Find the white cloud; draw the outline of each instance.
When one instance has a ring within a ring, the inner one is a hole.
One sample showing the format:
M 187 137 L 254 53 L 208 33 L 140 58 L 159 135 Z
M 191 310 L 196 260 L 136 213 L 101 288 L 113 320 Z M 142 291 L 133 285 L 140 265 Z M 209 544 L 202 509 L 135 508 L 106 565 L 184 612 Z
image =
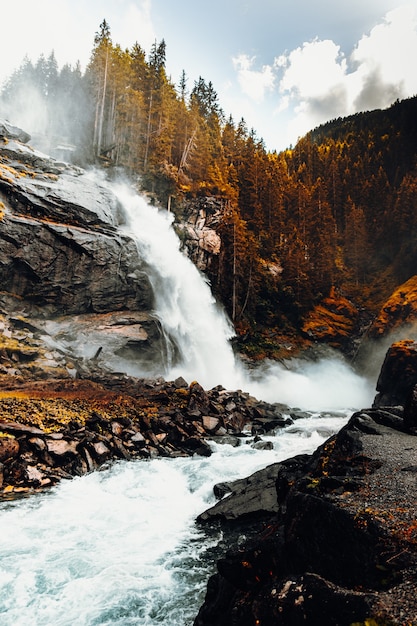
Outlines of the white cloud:
M 280 84 L 281 93 L 290 92 L 302 99 L 316 98 L 321 96 L 343 82 L 346 71 L 346 61 L 340 51 L 340 47 L 330 40 L 313 40 L 294 50 L 288 55 L 285 65 L 282 57 L 276 61 L 277 67 L 284 67 L 284 74 Z
M 256 102 L 260 103 L 265 99 L 266 92 L 273 89 L 275 80 L 274 76 L 273 69 L 270 65 L 265 65 L 259 70 L 253 69 L 256 59 L 255 57 L 250 57 L 244 54 L 238 56 L 233 58 L 233 63 L 238 75 L 238 81 L 243 93 Z
M 275 59 L 274 64 L 279 91 L 274 113 L 278 120 L 281 111 L 292 107 L 294 117 L 287 121 L 287 135 L 292 137 L 291 143 L 314 127 L 333 118 L 375 108 L 386 108 L 398 98 L 410 97 L 417 93 L 417 73 L 414 66 L 417 55 L 417 20 L 416 9 L 409 4 L 389 12 L 381 22 L 359 40 L 348 59 L 342 54 L 338 45 L 331 40 L 313 40 Z
M 355 108 L 360 109 L 378 106 L 388 106 L 394 98 L 411 96 L 417 94 L 417 75 L 414 61 L 417 56 L 417 17 L 415 9 L 408 4 L 388 13 L 382 23 L 376 26 L 360 40 L 352 54 L 351 59 L 357 68 L 355 72 L 360 89 L 356 95 Z

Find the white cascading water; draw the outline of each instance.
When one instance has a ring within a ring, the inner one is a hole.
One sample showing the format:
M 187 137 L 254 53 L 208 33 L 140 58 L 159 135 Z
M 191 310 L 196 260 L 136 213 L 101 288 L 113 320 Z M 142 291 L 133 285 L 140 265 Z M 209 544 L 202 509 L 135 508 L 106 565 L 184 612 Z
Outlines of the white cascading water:
M 280 364 L 271 362 L 263 365 L 259 371 L 249 372 L 234 354 L 229 341 L 233 335 L 233 328 L 222 309 L 217 305 L 207 282 L 191 261 L 180 250 L 180 242 L 172 227 L 173 215 L 148 204 L 144 198 L 136 194 L 127 185 L 112 187 L 126 211 L 131 235 L 137 240 L 140 253 L 149 266 L 149 276 L 155 295 L 155 311 L 168 338 L 172 338 L 181 356 L 176 363 L 168 357 L 166 371 L 155 373 L 171 380 L 181 375 L 189 382 L 196 380 L 205 388 L 209 389 L 219 384 L 228 389 L 242 389 L 251 393 L 256 397 L 271 402 L 278 402 L 302 408 L 319 410 L 366 406 L 372 398 L 372 390 L 368 382 L 356 374 L 341 357 L 323 360 L 319 363 L 299 363 L 297 371 L 291 370 Z
M 134 193 L 126 185 L 118 185 L 114 190 L 127 213 L 130 234 L 137 240 L 140 254 L 148 266 L 148 275 L 153 288 L 155 300 L 155 311 L 167 336 L 168 352 L 166 371 L 161 374 L 170 379 L 174 379 L 181 375 L 189 381 L 196 380 L 206 388 L 221 384 L 229 389 L 238 388 L 241 381 L 241 372 L 228 340 L 233 336 L 233 328 L 225 315 L 217 305 L 208 284 L 192 262 L 180 250 L 180 242 L 172 227 L 173 218 L 172 214 L 149 205 L 144 198 Z M 170 354 L 168 338 L 172 339 L 179 354 L 178 363 L 174 363 L 174 356 Z
M 275 445 L 273 450 L 258 450 L 244 444 L 236 448 L 226 445 L 213 444 L 213 456 L 145 461 L 118 462 L 107 470 L 64 481 L 49 492 L 0 504 L 0 626 L 155 626 L 191 626 L 203 601 L 208 578 L 216 570 L 210 550 L 220 538 L 195 525 L 196 516 L 214 503 L 213 487 L 215 483 L 246 476 L 270 464 L 297 454 L 311 452 L 346 421 L 340 416 L 326 417 L 318 416 L 298 421 L 274 437 L 265 437 Z
M 5 626 L 147 626 L 158 624 L 169 626 L 191 626 L 203 600 L 208 577 L 216 570 L 210 548 L 219 540 L 194 524 L 195 517 L 213 503 L 212 487 L 215 483 L 249 475 L 262 467 L 298 454 L 311 452 L 346 422 L 349 410 L 331 414 L 316 414 L 265 438 L 274 444 L 271 450 L 257 450 L 246 444 L 236 447 L 213 444 L 213 456 L 115 463 L 110 469 L 61 483 L 50 492 L 0 504 L 0 625 Z M 178 241 L 171 227 L 171 216 L 152 207 L 124 187 L 115 189 L 129 216 L 130 226 L 152 272 L 151 279 L 155 290 L 157 314 L 166 333 L 176 344 L 181 357 L 176 365 L 167 361 L 166 371 L 157 373 L 171 380 L 180 374 L 190 382 L 196 379 L 206 388 L 220 384 L 230 389 L 242 388 L 259 398 L 311 409 L 350 409 L 368 405 L 372 394 L 367 385 L 340 359 L 304 366 L 302 370 L 292 371 L 275 364 L 268 364 L 254 376 L 249 375 L 235 358 L 228 341 L 233 331 L 224 314 L 217 308 L 208 286 L 191 262 L 180 253 Z

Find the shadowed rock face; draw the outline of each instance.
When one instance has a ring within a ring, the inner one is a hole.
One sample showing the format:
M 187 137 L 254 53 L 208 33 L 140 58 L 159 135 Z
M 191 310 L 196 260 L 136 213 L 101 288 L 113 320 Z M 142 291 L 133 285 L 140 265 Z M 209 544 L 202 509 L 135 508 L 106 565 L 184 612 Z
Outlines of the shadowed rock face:
M 54 160 L 24 144 L 29 138 L 26 133 L 0 120 L 0 309 L 9 314 L 20 314 L 32 319 L 58 319 L 65 330 L 71 325 L 70 333 L 75 340 L 78 334 L 88 344 L 90 336 L 95 338 L 94 348 L 108 345 L 135 361 L 140 354 L 147 363 L 160 357 L 162 339 L 159 325 L 152 314 L 153 295 L 144 264 L 138 252 L 136 242 L 117 227 L 124 223 L 124 212 L 116 197 L 99 179 L 97 175 Z M 101 336 L 103 343 L 95 345 Z M 125 321 L 118 322 L 118 316 Z
M 7 298 L 9 310 L 11 300 L 15 299 L 15 309 L 22 309 L 22 301 L 27 312 L 47 316 L 59 314 L 102 313 L 123 309 L 148 310 L 152 307 L 152 294 L 142 262 L 132 239 L 117 232 L 116 226 L 123 220 L 123 213 L 115 196 L 92 176 L 77 168 L 59 163 L 21 143 L 4 135 L 4 124 L 0 129 L 0 196 L 1 208 L 0 231 L 0 277 L 3 301 Z

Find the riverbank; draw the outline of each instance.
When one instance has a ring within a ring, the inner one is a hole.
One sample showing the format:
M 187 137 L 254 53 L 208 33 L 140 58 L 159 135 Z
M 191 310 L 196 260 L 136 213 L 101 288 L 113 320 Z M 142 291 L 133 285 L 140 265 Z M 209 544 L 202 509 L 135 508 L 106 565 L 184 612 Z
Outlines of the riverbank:
M 374 406 L 355 413 L 345 427 L 319 447 L 313 455 L 298 455 L 238 483 L 215 488 L 226 498 L 199 516 L 199 523 L 220 526 L 227 532 L 245 535 L 246 525 L 252 533 L 255 519 L 258 524 L 258 535 L 228 552 L 218 561 L 218 572 L 209 582 L 205 601 L 195 621 L 195 626 L 214 626 L 261 624 L 345 626 L 371 624 L 375 626 L 411 626 L 417 623 L 417 603 L 415 592 L 417 581 L 417 436 L 417 343 L 404 341 L 393 345 L 387 354 L 379 379 Z M 268 505 L 254 517 L 251 513 L 252 502 L 261 493 Z

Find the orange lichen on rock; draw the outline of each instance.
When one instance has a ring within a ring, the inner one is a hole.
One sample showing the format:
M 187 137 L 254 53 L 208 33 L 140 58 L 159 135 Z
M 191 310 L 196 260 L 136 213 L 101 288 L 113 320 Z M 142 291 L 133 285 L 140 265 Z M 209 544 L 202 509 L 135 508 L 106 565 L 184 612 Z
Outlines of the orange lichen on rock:
M 349 338 L 356 324 L 358 315 L 358 309 L 346 298 L 337 293 L 333 287 L 328 297 L 324 299 L 309 313 L 304 322 L 302 330 L 308 337 L 318 341 L 325 341 L 334 347 L 338 347 Z
M 382 307 L 370 330 L 370 337 L 381 337 L 405 324 L 410 325 L 416 322 L 417 318 L 417 274 L 396 289 Z

